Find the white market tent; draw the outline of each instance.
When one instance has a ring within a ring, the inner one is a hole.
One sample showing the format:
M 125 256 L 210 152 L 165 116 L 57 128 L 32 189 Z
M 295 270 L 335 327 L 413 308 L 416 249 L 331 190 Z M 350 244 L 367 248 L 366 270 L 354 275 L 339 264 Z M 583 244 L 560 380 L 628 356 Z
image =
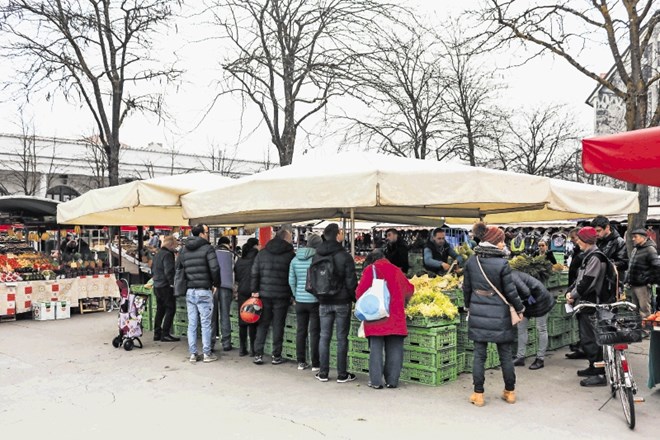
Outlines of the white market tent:
M 192 192 L 182 197 L 183 216 L 193 221 L 214 224 L 268 223 L 274 224 L 325 218 L 348 217 L 367 221 L 436 226 L 444 222 L 456 224 L 472 224 L 478 217 L 491 224 L 501 224 L 536 221 L 578 219 L 595 216 L 635 213 L 639 210 L 637 193 L 549 178 L 468 166 L 462 164 L 420 160 L 365 153 L 344 153 L 322 158 L 302 158 L 289 165 L 242 178 L 220 188 Z
M 180 199 L 182 195 L 200 189 L 216 189 L 231 183 L 234 179 L 207 172 L 167 176 L 135 181 L 112 187 L 102 188 L 90 191 L 72 200 L 58 205 L 57 210 L 57 220 L 59 224 L 119 226 L 126 225 L 155 225 L 178 226 L 188 225 L 188 221 L 183 218 Z

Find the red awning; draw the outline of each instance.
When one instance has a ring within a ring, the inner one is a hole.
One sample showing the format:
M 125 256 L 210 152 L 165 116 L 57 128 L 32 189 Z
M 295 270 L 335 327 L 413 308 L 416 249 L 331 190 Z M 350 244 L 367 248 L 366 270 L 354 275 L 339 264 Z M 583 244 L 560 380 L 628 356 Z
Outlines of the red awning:
M 660 186 L 660 127 L 649 128 L 586 139 L 582 140 L 582 164 L 586 172 L 594 174 L 604 174 L 624 181 L 655 186 Z

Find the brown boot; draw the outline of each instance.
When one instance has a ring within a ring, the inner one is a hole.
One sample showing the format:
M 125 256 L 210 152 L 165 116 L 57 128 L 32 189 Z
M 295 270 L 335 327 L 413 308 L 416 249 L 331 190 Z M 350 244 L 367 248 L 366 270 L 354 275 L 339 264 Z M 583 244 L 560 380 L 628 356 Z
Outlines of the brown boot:
M 504 390 L 502 395 L 502 399 L 508 403 L 510 404 L 514 404 L 516 402 L 516 398 L 515 391 L 510 391 Z
M 485 403 L 484 398 L 484 393 L 473 392 L 470 398 L 470 402 L 475 405 L 475 406 L 480 407 L 484 406 Z

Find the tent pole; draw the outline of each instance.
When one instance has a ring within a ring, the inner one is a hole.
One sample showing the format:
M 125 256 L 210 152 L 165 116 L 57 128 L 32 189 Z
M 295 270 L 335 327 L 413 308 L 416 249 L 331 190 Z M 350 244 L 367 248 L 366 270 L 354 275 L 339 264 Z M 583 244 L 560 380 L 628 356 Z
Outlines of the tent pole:
M 355 221 L 354 208 L 350 208 L 350 232 L 351 254 L 354 259 L 355 257 Z

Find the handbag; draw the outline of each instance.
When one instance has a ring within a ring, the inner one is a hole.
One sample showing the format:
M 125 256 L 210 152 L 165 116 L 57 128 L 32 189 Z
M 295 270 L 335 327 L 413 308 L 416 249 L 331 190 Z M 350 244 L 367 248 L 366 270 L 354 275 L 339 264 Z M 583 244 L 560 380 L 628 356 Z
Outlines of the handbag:
M 522 320 L 518 313 L 512 305 L 508 302 L 504 296 L 494 285 L 490 280 L 483 269 L 482 265 L 481 265 L 478 257 L 476 257 L 477 263 L 484 277 L 493 290 L 495 291 L 509 308 L 511 320 L 512 325 L 514 326 L 521 322 Z
M 176 270 L 174 280 L 174 296 L 176 297 L 185 296 L 187 292 L 187 281 L 185 273 L 185 268 L 182 260 L 180 270 Z M 182 249 L 179 258 L 183 258 L 183 251 Z
M 390 294 L 385 280 L 377 278 L 375 266 L 372 264 L 373 279 L 371 287 L 357 300 L 355 307 L 354 315 L 361 321 L 376 321 L 389 317 Z

